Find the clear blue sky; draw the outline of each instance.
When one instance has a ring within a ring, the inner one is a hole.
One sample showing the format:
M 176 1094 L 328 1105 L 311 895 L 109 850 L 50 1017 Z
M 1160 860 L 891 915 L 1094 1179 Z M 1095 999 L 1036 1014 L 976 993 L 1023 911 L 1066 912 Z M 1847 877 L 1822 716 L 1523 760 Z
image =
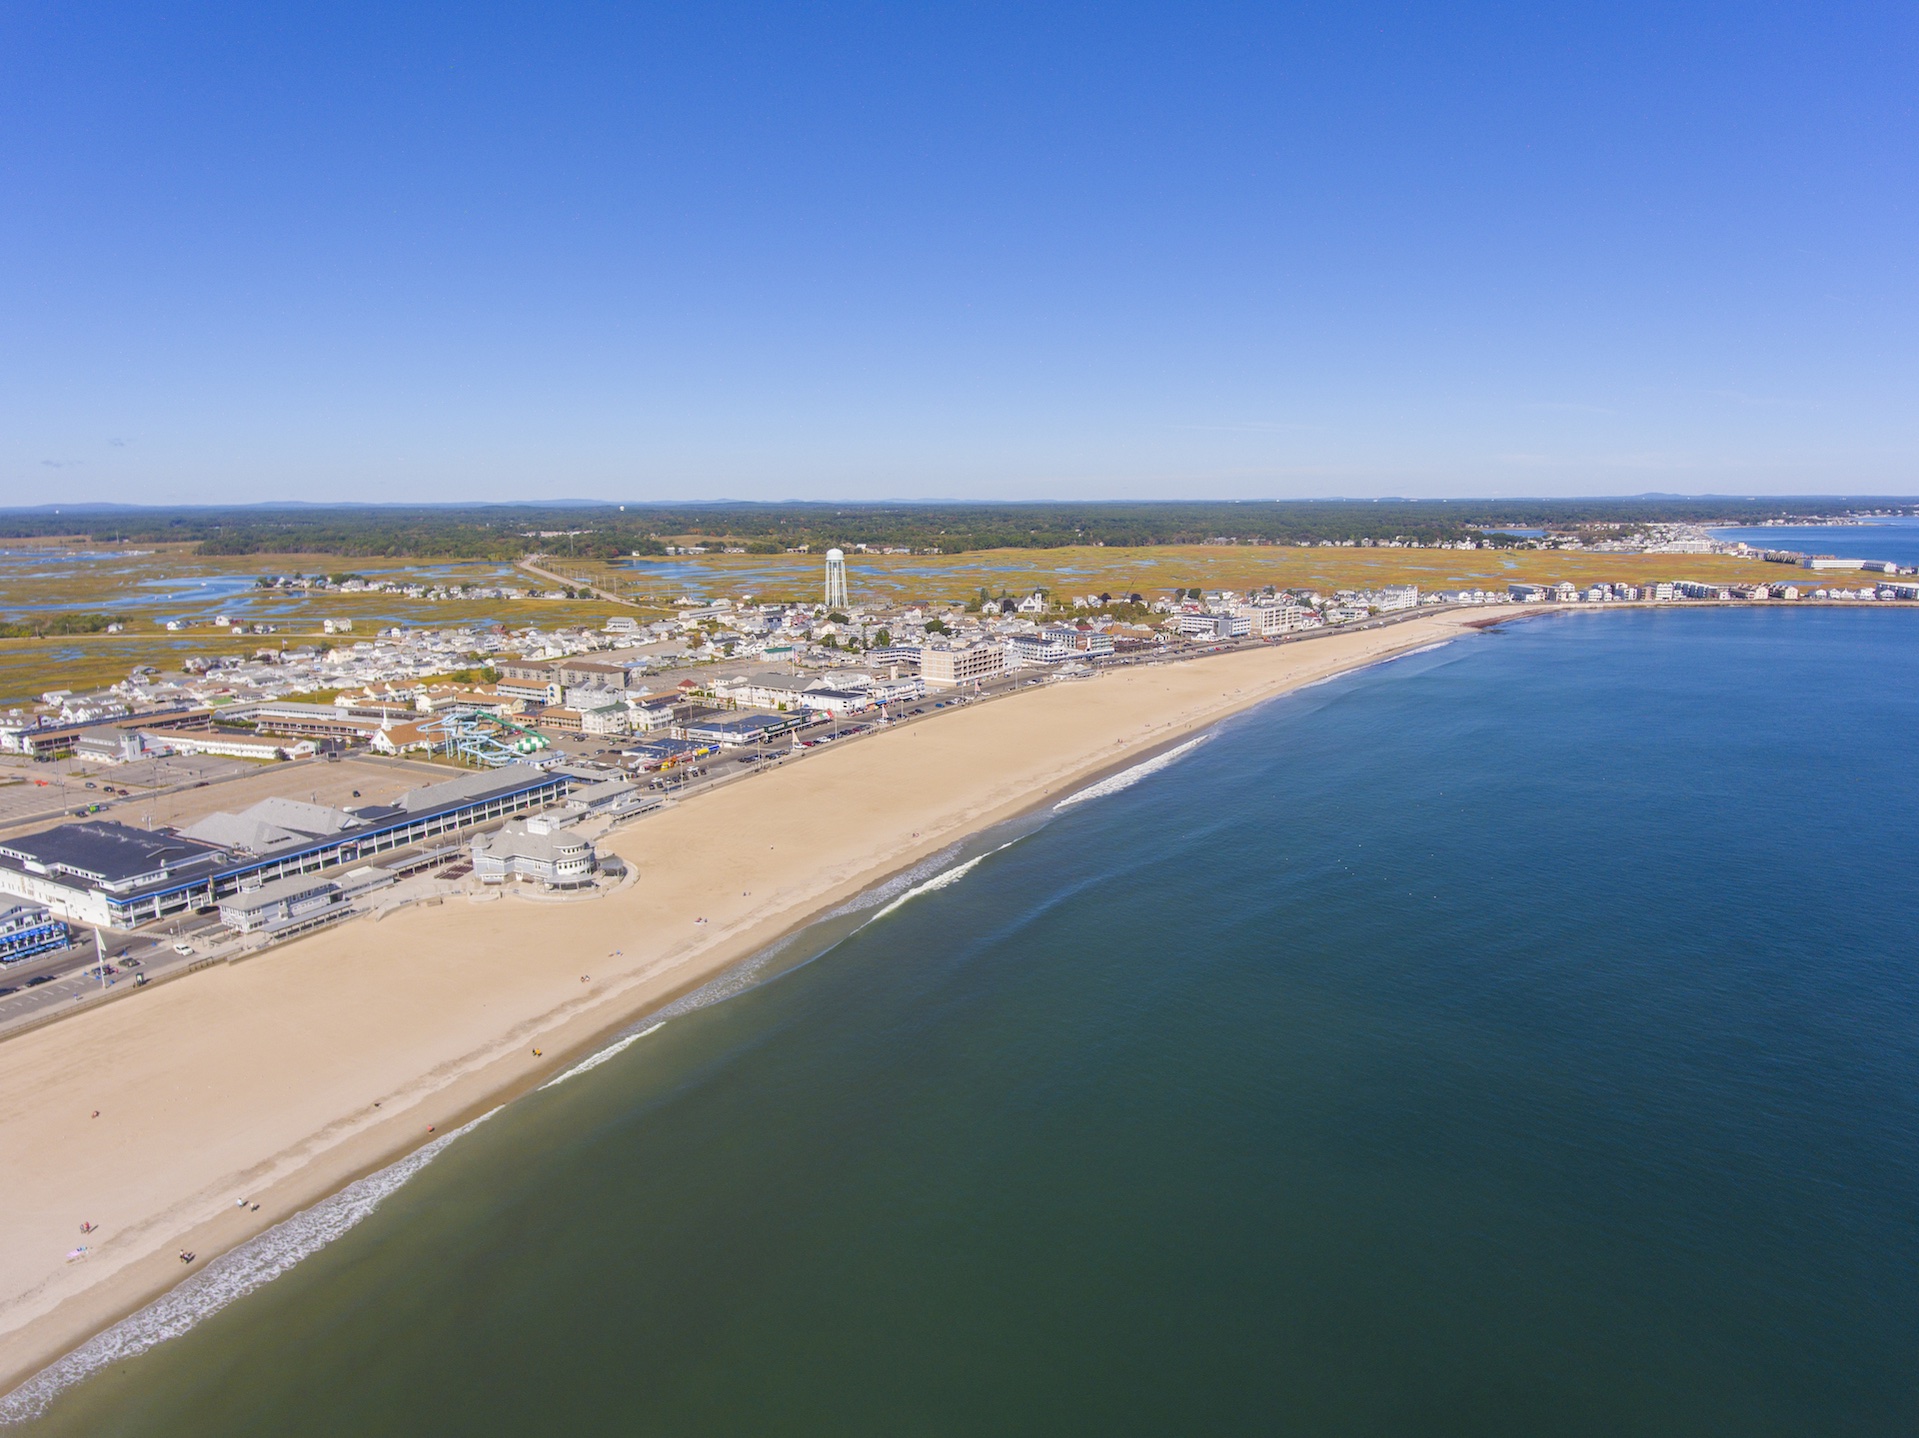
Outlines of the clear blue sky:
M 62 4 L 17 0 L 0 11 L 0 473 L 10 501 L 244 499 L 1142 497 L 1919 491 L 1918 13 L 1909 4 L 1091 5 Z

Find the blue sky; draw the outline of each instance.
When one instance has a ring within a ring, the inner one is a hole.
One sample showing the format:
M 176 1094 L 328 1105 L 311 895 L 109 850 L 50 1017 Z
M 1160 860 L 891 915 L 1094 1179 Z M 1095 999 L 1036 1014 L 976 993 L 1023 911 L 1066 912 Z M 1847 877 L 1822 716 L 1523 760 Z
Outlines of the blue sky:
M 11 501 L 544 498 L 1194 497 L 1919 491 L 1916 12 L 1893 4 L 1288 5 L 67 5 L 18 0 L 0 11 L 0 468 Z

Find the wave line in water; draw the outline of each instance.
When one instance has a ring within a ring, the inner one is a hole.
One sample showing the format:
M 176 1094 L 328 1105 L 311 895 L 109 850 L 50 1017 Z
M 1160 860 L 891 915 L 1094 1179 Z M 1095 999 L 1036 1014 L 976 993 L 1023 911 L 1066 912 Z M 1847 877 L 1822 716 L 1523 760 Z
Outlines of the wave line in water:
M 916 885 L 901 893 L 877 911 L 867 923 L 875 922 L 893 912 L 915 897 L 944 888 L 956 882 L 970 872 L 992 853 L 998 853 L 999 848 L 979 855 Z
M 645 1029 L 621 1038 L 540 1086 L 541 1092 L 554 1087 L 574 1077 L 589 1071 L 610 1060 L 639 1040 L 666 1026 L 662 1019 Z
M 452 1143 L 500 1111 L 496 1108 L 286 1220 L 218 1258 L 161 1297 L 58 1360 L 0 1399 L 0 1426 L 21 1423 L 42 1415 L 59 1392 L 99 1371 L 184 1334 L 235 1301 L 270 1282 L 355 1227 Z
M 810 933 L 816 925 L 873 911 L 848 932 L 830 941 L 803 962 L 812 963 L 837 948 L 851 933 L 859 931 L 913 897 L 956 881 L 983 859 L 1019 841 L 1017 837 L 944 873 L 934 872 L 939 864 L 949 861 L 960 846 L 951 845 L 874 888 L 868 890 L 821 916 L 814 924 L 780 940 L 653 1014 L 662 1022 L 723 1002 L 759 985 L 763 973 Z
M 1211 736 L 1201 735 L 1174 748 L 1111 776 L 1064 798 L 1054 805 L 1054 812 L 1058 812 L 1083 802 L 1117 793 L 1129 788 L 1153 774 L 1169 766 L 1205 742 Z
M 881 906 L 935 873 L 959 851 L 960 846 L 956 843 L 949 845 L 882 883 L 859 893 L 844 903 L 820 916 L 821 923 Z

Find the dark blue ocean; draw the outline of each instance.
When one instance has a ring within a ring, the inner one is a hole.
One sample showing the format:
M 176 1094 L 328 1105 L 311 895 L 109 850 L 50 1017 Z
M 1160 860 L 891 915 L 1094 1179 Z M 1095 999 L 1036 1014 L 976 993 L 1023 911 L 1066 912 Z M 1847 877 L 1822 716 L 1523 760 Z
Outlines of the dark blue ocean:
M 347 1235 L 193 1329 L 61 1393 L 39 1427 L 68 1435 L 1186 1434 L 1416 1435 L 1886 1435 L 1919 1432 L 1919 777 L 1919 618 L 1901 612 L 1729 610 L 1577 614 L 1514 624 L 1271 703 L 1136 785 L 993 838 L 980 864 L 737 998 L 682 1014 L 588 1074 L 524 1099 L 454 1143 Z

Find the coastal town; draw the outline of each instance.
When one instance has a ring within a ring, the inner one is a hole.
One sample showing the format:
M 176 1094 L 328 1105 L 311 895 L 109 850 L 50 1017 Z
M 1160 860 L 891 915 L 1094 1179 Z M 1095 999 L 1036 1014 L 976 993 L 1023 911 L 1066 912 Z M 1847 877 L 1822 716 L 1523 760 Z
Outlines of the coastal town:
M 1532 583 L 1426 592 L 1411 584 L 1326 592 L 1308 588 L 988 594 L 946 604 L 863 601 L 849 586 L 845 552 L 825 553 L 817 602 L 761 602 L 752 595 L 683 595 L 665 619 L 609 613 L 597 627 L 385 627 L 364 635 L 331 618 L 312 642 L 262 646 L 249 655 L 191 655 L 172 673 L 147 665 L 96 691 L 51 690 L 0 717 L 0 1034 L 213 962 L 230 962 L 344 918 L 460 895 L 588 899 L 633 878 L 595 848 L 610 828 L 767 766 L 1037 684 L 1083 681 L 1115 667 L 1170 663 L 1230 649 L 1292 643 L 1440 611 L 1542 607 L 1919 602 L 1919 578 L 1895 564 L 1726 545 L 1687 525 L 1635 535 L 1637 554 L 1733 554 L 1785 567 L 1778 582 L 1729 584 L 1684 576 L 1639 583 Z M 329 581 L 263 575 L 260 589 L 326 587 Z M 415 586 L 425 598 L 469 591 Z M 1530 547 L 1559 548 L 1564 542 L 1524 536 Z

